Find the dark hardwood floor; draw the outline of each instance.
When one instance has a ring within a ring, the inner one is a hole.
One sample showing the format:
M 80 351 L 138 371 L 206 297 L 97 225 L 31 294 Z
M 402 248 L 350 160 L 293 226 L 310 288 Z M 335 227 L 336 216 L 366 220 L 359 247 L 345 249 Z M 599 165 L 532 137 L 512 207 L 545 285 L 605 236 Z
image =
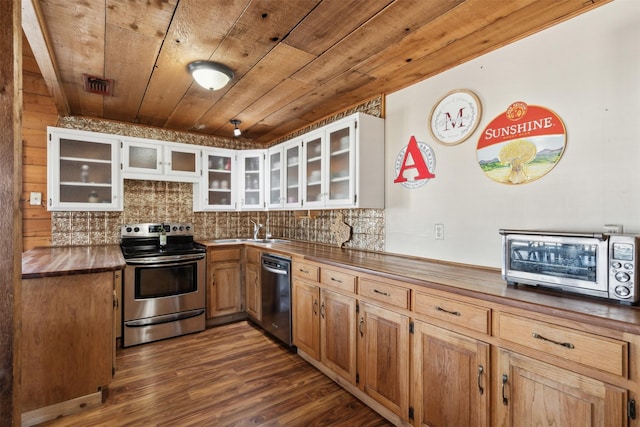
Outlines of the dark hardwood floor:
M 250 323 L 241 322 L 209 329 L 204 332 L 117 350 L 117 370 L 109 389 L 108 397 L 102 406 L 42 424 L 42 426 L 389 426 L 388 422 L 299 357 L 278 345 Z

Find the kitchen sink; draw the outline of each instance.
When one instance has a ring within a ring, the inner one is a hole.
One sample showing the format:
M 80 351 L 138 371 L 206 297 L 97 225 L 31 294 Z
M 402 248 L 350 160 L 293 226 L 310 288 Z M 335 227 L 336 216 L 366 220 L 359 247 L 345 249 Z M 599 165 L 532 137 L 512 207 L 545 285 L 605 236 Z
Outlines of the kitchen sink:
M 213 243 L 241 243 L 246 241 L 248 239 L 216 239 L 218 240 L 213 240 Z
M 213 243 L 218 243 L 222 244 L 227 243 L 263 243 L 267 244 L 272 243 L 279 243 L 288 242 L 288 240 L 282 239 L 273 238 L 265 239 L 241 238 L 231 238 L 229 239 L 219 239 L 213 240 Z

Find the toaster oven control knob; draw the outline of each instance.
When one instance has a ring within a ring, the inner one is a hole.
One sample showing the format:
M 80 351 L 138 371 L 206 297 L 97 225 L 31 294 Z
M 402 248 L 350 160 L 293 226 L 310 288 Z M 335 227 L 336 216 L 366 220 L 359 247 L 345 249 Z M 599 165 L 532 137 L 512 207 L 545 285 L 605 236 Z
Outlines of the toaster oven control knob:
M 615 261 L 611 263 L 611 266 L 616 269 L 617 269 L 621 268 L 622 264 L 619 262 Z
M 173 226 L 173 231 L 176 231 L 177 229 L 177 227 L 175 226 Z
M 615 289 L 616 296 L 617 295 L 621 297 L 627 297 L 629 296 L 631 292 L 630 289 L 624 286 L 617 286 Z
M 132 229 L 131 227 L 127 227 L 126 230 L 127 233 L 131 233 Z
M 134 230 L 132 231 L 136 232 L 136 233 L 140 231 L 139 227 L 134 227 Z
M 628 270 L 632 270 L 634 266 L 633 264 L 629 263 L 625 263 L 624 266 L 624 268 Z
M 624 272 L 617 272 L 615 275 L 616 280 L 620 282 L 628 282 L 630 279 L 630 275 Z

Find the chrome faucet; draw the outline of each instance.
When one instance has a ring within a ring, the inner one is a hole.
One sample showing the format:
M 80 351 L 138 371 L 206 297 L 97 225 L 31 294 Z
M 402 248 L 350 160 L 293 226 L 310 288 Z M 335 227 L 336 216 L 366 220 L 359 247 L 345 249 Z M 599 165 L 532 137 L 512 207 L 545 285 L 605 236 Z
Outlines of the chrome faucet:
M 263 226 L 264 225 L 253 220 L 250 220 L 253 225 L 254 225 L 253 238 L 255 240 L 257 240 L 259 231 Z

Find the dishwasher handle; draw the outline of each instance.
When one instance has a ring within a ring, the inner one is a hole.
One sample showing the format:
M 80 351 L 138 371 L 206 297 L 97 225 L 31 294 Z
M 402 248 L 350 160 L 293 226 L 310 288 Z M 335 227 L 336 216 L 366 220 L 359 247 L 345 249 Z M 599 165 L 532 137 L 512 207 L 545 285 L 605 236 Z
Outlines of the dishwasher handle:
M 276 269 L 275 269 L 264 264 L 262 266 L 265 270 L 275 274 L 283 275 L 287 275 L 288 274 L 286 270 Z

